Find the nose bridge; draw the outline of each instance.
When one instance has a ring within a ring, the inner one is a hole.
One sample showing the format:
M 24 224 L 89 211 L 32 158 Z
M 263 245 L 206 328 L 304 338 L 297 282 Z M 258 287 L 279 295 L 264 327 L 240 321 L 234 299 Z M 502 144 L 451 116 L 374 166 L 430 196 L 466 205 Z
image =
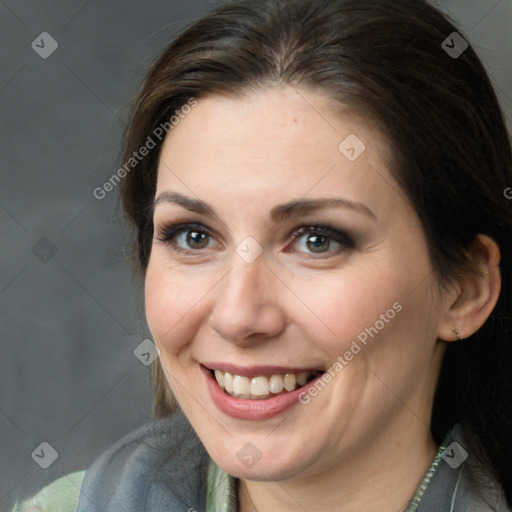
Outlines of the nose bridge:
M 264 302 L 264 293 L 265 287 L 263 285 L 265 280 L 262 261 L 255 261 L 251 263 L 246 262 L 234 254 L 232 267 L 223 280 L 219 290 L 219 295 L 215 303 L 221 307 L 226 306 L 231 307 L 244 306 L 237 308 L 241 317 L 242 311 L 246 314 L 258 310 Z
M 218 287 L 214 305 L 212 310 L 210 323 L 214 330 L 225 339 L 237 343 L 245 343 L 247 338 L 254 334 L 259 334 L 263 336 L 275 336 L 284 325 L 284 317 L 280 308 L 277 297 L 273 291 L 274 287 L 272 283 L 273 275 L 266 266 L 263 258 L 259 257 L 250 263 L 235 254 L 233 258 L 233 265 Z

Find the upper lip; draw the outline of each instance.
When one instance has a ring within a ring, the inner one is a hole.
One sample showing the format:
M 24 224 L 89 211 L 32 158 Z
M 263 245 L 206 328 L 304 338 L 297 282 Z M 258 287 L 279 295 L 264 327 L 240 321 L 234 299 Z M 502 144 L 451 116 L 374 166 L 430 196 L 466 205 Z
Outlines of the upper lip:
M 245 376 L 249 378 L 268 375 L 283 375 L 289 373 L 299 374 L 305 372 L 323 372 L 324 370 L 318 367 L 291 367 L 263 365 L 244 366 L 240 366 L 228 363 L 216 362 L 207 362 L 201 364 L 207 369 L 212 371 L 217 370 L 235 375 Z

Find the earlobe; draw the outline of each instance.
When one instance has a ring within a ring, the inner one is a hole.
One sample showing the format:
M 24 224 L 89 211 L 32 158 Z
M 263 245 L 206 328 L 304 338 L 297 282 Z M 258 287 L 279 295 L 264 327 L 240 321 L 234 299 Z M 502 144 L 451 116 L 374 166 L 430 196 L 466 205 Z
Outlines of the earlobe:
M 474 334 L 485 322 L 490 315 L 498 300 L 501 288 L 501 275 L 499 266 L 500 260 L 500 251 L 495 241 L 486 235 L 478 234 L 467 253 L 472 262 L 475 272 L 469 272 L 463 275 L 457 284 L 458 296 L 449 307 L 439 326 L 438 337 L 446 341 L 453 341 L 462 340 Z
M 457 342 L 462 340 L 462 338 L 460 334 L 460 330 L 459 332 L 458 328 L 451 329 L 453 330 L 451 331 L 455 334 Z

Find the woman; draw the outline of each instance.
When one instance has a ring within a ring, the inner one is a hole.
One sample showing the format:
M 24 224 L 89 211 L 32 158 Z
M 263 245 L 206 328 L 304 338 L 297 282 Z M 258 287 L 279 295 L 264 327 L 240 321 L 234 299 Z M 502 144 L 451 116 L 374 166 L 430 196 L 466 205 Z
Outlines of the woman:
M 512 204 L 505 193 L 512 182 L 510 142 L 498 103 L 482 65 L 464 38 L 440 13 L 423 1 L 387 0 L 242 0 L 229 3 L 197 22 L 167 48 L 152 69 L 136 102 L 125 153 L 123 206 L 136 231 L 137 262 L 144 277 L 147 320 L 160 354 L 155 367 L 155 412 L 161 418 L 124 439 L 102 456 L 84 476 L 78 510 L 217 511 L 319 510 L 342 511 L 507 511 L 512 503 L 511 276 Z

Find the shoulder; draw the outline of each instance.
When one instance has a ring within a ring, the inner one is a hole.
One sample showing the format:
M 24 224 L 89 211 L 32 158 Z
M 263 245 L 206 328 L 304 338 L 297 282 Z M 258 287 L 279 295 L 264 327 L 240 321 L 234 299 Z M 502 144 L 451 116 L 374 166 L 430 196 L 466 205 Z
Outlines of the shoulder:
M 206 485 L 209 457 L 183 413 L 177 412 L 169 418 L 150 422 L 122 439 L 103 454 L 88 470 L 83 481 L 78 510 L 80 512 L 86 512 L 97 507 L 106 510 L 121 510 L 125 512 L 150 510 L 156 512 L 167 510 L 176 510 L 203 509 L 206 495 Z
M 86 471 L 81 471 L 66 475 L 42 489 L 37 495 L 30 499 L 17 504 L 12 512 L 75 512 L 77 509 L 81 485 Z
M 186 418 L 180 411 L 168 418 L 149 422 L 121 439 L 99 457 L 88 470 L 66 475 L 44 488 L 33 498 L 17 504 L 13 512 L 88 512 L 92 510 L 107 510 L 127 512 L 150 512 L 204 510 L 206 497 L 206 488 L 209 457 Z
M 456 454 L 462 450 L 462 458 L 466 457 L 461 466 L 458 482 L 454 495 L 454 501 L 459 506 L 454 510 L 460 510 L 466 512 L 511 512 L 506 500 L 505 494 L 502 488 L 490 472 L 489 468 L 482 461 L 477 454 L 471 451 L 470 446 L 465 435 L 463 425 L 457 424 L 453 429 L 451 434 L 452 438 L 452 451 L 447 455 L 451 456 L 453 451 Z M 457 459 L 457 454 L 452 460 Z M 449 461 L 447 456 L 444 461 Z
M 475 453 L 471 453 L 462 425 L 456 424 L 443 443 L 445 448 L 440 457 L 438 466 L 416 512 L 429 512 L 433 510 L 450 510 L 454 512 L 512 512 L 507 503 L 503 490 L 500 486 L 488 472 L 486 467 Z

